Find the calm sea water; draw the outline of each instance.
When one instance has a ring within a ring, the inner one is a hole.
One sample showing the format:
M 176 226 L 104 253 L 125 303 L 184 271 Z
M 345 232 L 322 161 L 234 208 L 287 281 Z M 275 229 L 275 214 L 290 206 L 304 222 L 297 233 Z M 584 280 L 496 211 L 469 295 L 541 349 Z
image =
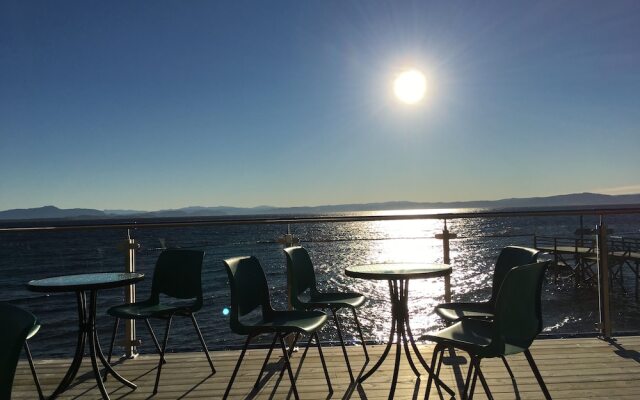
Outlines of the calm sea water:
M 77 316 L 75 294 L 67 293 L 45 295 L 28 291 L 25 284 L 32 279 L 87 272 L 123 271 L 125 255 L 119 247 L 127 236 L 126 229 L 23 233 L 0 233 L 0 301 L 8 301 L 29 309 L 41 319 L 42 329 L 30 344 L 35 356 L 71 356 L 75 343 Z M 385 262 L 442 262 L 442 242 L 433 237 L 443 229 L 443 222 L 438 220 L 331 223 L 294 224 L 291 229 L 311 255 L 322 289 L 359 291 L 367 295 L 368 301 L 359 314 L 367 341 L 384 341 L 388 337 L 390 310 L 387 283 L 347 278 L 343 272 L 345 267 L 361 264 Z M 269 225 L 241 225 L 208 227 L 139 229 L 131 231 L 131 236 L 141 245 L 136 257 L 137 271 L 147 274 L 147 278 L 136 286 L 138 299 L 144 299 L 149 295 L 154 263 L 163 248 L 174 247 L 200 249 L 206 251 L 204 275 L 205 306 L 197 317 L 209 348 L 236 346 L 245 340 L 231 332 L 223 309 L 229 305 L 229 288 L 222 260 L 231 256 L 254 255 L 260 259 L 267 276 L 274 307 L 286 309 L 286 270 L 283 246 L 274 240 L 288 229 L 286 225 Z M 493 265 L 501 248 L 508 245 L 532 246 L 533 234 L 572 237 L 579 224 L 579 217 L 514 217 L 497 219 L 484 218 L 448 221 L 448 228 L 459 236 L 451 242 L 452 276 L 452 294 L 454 301 L 479 301 L 489 298 Z M 561 280 L 557 283 L 549 279 L 544 289 L 543 306 L 545 331 L 551 333 L 593 333 L 598 319 L 597 289 L 587 287 L 575 287 L 572 280 Z M 439 329 L 443 324 L 432 312 L 434 306 L 444 300 L 443 279 L 411 281 L 409 305 L 414 336 Z M 633 276 L 625 269 L 625 281 L 612 285 L 612 302 L 615 332 L 640 330 L 640 308 L 634 296 Z M 123 302 L 122 288 L 99 292 L 98 327 L 103 347 L 108 346 L 113 320 L 105 314 L 107 307 Z M 196 350 L 200 347 L 189 319 L 174 319 L 169 344 L 170 351 Z M 640 216 L 615 216 L 606 220 L 617 235 L 639 235 Z M 153 352 L 144 324 L 139 324 L 138 335 L 143 342 L 140 352 Z M 343 313 L 348 340 L 355 340 L 354 323 L 350 313 Z M 336 341 L 335 331 L 330 324 L 321 334 L 323 340 Z M 159 335 L 164 331 L 162 322 L 151 322 Z M 584 226 L 595 226 L 596 219 L 585 217 Z

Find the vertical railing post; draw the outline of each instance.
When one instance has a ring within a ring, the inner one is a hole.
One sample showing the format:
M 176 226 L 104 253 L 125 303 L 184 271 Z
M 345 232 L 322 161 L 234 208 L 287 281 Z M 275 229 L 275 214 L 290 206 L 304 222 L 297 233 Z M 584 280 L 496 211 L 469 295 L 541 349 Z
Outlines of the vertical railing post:
M 292 298 L 293 294 L 292 289 L 292 283 L 290 280 L 289 271 L 287 270 L 286 288 L 287 294 L 287 310 L 294 310 L 292 302 Z M 283 242 L 284 248 L 286 248 L 293 245 L 293 237 L 290 232 L 290 225 L 288 224 L 287 230 L 288 234 L 283 235 Z M 285 342 L 288 348 L 295 345 L 294 340 L 295 338 L 293 334 L 288 334 L 285 338 Z M 298 351 L 298 345 L 293 348 L 294 353 Z M 291 239 L 290 243 L 286 242 Z M 286 255 L 285 257 L 285 265 L 286 263 Z
M 610 338 L 612 334 L 611 318 L 610 311 L 609 281 L 608 248 L 607 228 L 603 216 L 600 216 L 600 221 L 596 228 L 597 232 L 598 250 L 598 275 L 599 297 L 599 306 L 600 316 L 599 327 L 600 335 L 606 338 Z
M 457 235 L 448 231 L 447 225 L 447 221 L 445 218 L 443 230 L 441 234 L 436 234 L 435 237 L 443 241 L 443 264 L 450 264 L 450 238 L 456 238 Z M 451 302 L 451 283 L 450 276 L 448 275 L 444 277 L 445 289 L 445 302 Z
M 125 349 L 125 354 L 127 358 L 132 358 L 136 356 L 135 347 L 137 343 L 136 337 L 135 320 L 131 319 L 124 319 L 125 329 L 125 336 L 123 342 Z M 134 239 L 131 238 L 128 230 L 127 234 L 127 238 L 125 242 L 125 272 L 135 272 L 135 252 L 137 248 L 137 244 Z M 125 303 L 134 303 L 136 299 L 135 285 L 132 284 L 125 287 Z

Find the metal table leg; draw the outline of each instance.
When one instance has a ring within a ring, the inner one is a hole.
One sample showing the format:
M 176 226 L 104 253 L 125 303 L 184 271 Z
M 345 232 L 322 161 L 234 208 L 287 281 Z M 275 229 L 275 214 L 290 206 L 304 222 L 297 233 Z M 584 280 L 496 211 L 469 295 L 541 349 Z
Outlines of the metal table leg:
M 76 292 L 79 326 L 75 355 L 70 366 L 62 380 L 54 392 L 48 399 L 54 399 L 68 388 L 71 383 L 74 379 L 78 371 L 83 359 L 86 337 L 86 297 L 83 291 Z
M 405 356 L 415 376 L 419 379 L 421 375 L 414 362 L 411 353 L 411 348 L 415 356 L 426 371 L 433 378 L 435 382 L 453 396 L 455 392 L 441 381 L 427 364 L 419 351 L 412 334 L 409 322 L 408 303 L 408 286 L 409 280 L 389 280 L 389 289 L 392 306 L 392 319 L 389 339 L 386 347 L 381 357 L 373 367 L 359 379 L 360 384 L 372 375 L 377 370 L 387 357 L 393 343 L 395 333 L 396 337 L 396 353 L 394 370 L 389 397 L 390 400 L 394 397 L 394 393 L 397 383 L 402 347 L 404 347 Z
M 394 296 L 392 285 L 391 281 L 389 281 L 390 296 L 392 303 L 392 319 L 391 324 L 390 335 L 385 348 L 380 358 L 368 372 L 358 379 L 359 382 L 362 382 L 372 375 L 380 366 L 383 363 L 387 356 L 393 343 L 397 323 L 395 314 L 394 309 L 395 309 Z
M 137 389 L 137 386 L 123 377 L 115 371 L 107 361 L 101 349 L 95 323 L 96 319 L 97 297 L 97 290 L 92 290 L 90 293 L 90 303 L 88 319 L 88 333 L 91 337 L 90 346 L 90 357 L 94 373 L 98 387 L 102 394 L 104 399 L 109 399 L 109 397 L 104 386 L 103 380 L 98 365 L 97 358 L 99 358 L 101 363 L 105 367 L 107 372 L 114 376 L 117 380 L 133 389 Z
M 97 360 L 99 358 L 106 371 L 112 375 L 122 383 L 134 389 L 138 387 L 120 375 L 110 366 L 103 354 L 99 343 L 95 325 L 96 318 L 97 292 L 95 289 L 90 292 L 90 303 L 87 305 L 87 294 L 83 291 L 76 291 L 78 307 L 79 325 L 77 344 L 74 358 L 67 372 L 59 385 L 49 399 L 54 399 L 66 390 L 74 379 L 78 371 L 83 360 L 85 345 L 88 336 L 91 363 L 98 387 L 104 400 L 109 400 L 100 372 Z

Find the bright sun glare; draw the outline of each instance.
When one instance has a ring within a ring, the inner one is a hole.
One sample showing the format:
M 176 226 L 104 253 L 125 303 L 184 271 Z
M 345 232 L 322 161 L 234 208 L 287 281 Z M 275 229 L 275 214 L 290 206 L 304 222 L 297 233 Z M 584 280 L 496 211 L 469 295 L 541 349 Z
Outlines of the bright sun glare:
M 399 100 L 407 104 L 414 104 L 423 99 L 426 91 L 426 79 L 423 73 L 414 69 L 407 70 L 399 74 L 394 81 L 394 93 Z

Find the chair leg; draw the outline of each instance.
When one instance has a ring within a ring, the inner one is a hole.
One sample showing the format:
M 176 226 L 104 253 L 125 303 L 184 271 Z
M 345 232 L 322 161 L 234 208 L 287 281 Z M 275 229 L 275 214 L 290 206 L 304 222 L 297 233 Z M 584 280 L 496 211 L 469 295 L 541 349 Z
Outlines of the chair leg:
M 537 367 L 537 366 L 528 348 L 524 353 L 526 358 L 542 390 L 546 400 L 550 400 L 552 399 L 550 394 Z
M 442 345 L 441 349 L 440 350 L 440 355 L 435 372 L 435 376 L 439 378 L 441 367 L 443 363 L 445 352 L 447 350 L 447 346 Z M 437 380 L 435 386 L 439 394 L 441 398 L 442 396 L 442 392 L 439 386 Z M 453 398 L 456 394 L 450 389 L 449 388 L 448 392 Z M 442 382 L 441 379 L 440 382 Z
M 506 357 L 502 356 L 500 356 L 500 357 L 503 362 L 503 363 L 509 374 L 512 379 L 515 379 L 514 375 L 506 359 Z
M 169 335 L 170 327 L 172 319 L 172 316 L 170 316 L 167 321 L 167 325 L 166 326 L 164 339 L 163 343 L 158 364 L 158 368 L 153 394 L 156 394 L 158 390 L 160 376 L 167 344 Z
M 108 361 L 110 364 L 114 346 L 115 338 L 119 324 L 120 319 L 116 317 L 115 320 L 112 336 L 108 355 Z
M 296 332 L 293 340 L 290 344 L 288 352 L 289 357 L 291 357 L 294 351 L 300 336 L 300 332 Z
M 432 355 L 431 364 L 431 372 L 428 379 L 425 394 L 425 400 L 428 400 L 430 392 L 433 379 L 433 373 L 437 376 L 439 375 L 439 367 L 436 371 L 436 364 L 437 360 L 441 353 L 441 347 L 439 343 L 437 343 L 434 348 Z
M 254 385 L 254 389 L 257 389 L 259 386 L 259 382 L 262 376 L 262 374 L 269 360 L 279 334 L 275 333 L 272 342 L 270 346 L 267 354 L 265 358 L 258 376 Z
M 300 400 L 295 382 L 295 377 L 291 368 L 290 360 L 288 354 L 285 343 L 284 342 L 283 335 L 279 335 L 280 342 L 284 360 L 290 379 L 293 393 L 296 400 Z
M 328 385 L 329 393 L 333 393 L 333 389 L 324 357 L 317 332 L 312 333 L 314 334 L 309 334 L 309 337 L 307 343 L 303 352 L 296 370 L 295 376 L 296 380 L 301 370 L 310 346 L 312 340 L 315 339 L 324 373 L 327 384 Z M 280 372 L 280 379 L 284 372 L 284 367 Z
M 319 333 L 315 332 L 314 335 L 320 358 L 323 368 L 326 380 L 328 385 L 329 391 L 329 393 L 333 393 L 333 390 L 328 371 L 325 359 L 322 350 L 318 334 Z
M 336 327 L 338 335 L 341 345 L 345 361 L 350 378 L 351 382 L 355 381 L 351 367 L 346 347 L 343 338 L 342 332 L 341 325 L 337 317 L 336 310 L 332 308 L 331 310 Z
M 300 358 L 299 363 L 294 376 L 297 378 L 298 377 L 303 363 L 305 359 L 309 349 L 309 345 L 313 337 L 312 335 L 309 335 L 308 341 L 304 348 L 302 355 Z M 294 347 L 295 347 L 300 337 L 300 332 L 296 332 L 293 341 L 289 344 L 288 354 L 290 361 L 292 356 Z M 286 369 L 286 365 L 284 362 L 279 374 L 279 380 L 281 380 L 283 376 Z M 284 340 L 291 333 L 286 333 L 288 334 L 283 334 Z
M 507 370 L 512 381 L 512 383 L 516 397 L 518 400 L 520 398 L 519 391 L 517 384 L 517 382 L 515 376 L 508 363 L 505 356 L 500 356 Z
M 488 400 L 492 400 L 494 399 L 488 385 L 480 367 L 480 361 L 478 358 L 477 373 L 484 390 L 486 395 L 487 395 Z
M 304 348 L 304 350 L 300 359 L 294 376 L 297 378 L 298 377 L 307 354 L 309 349 L 310 344 L 313 338 L 313 335 L 309 335 L 309 337 L 307 343 Z M 285 366 L 284 364 L 282 370 L 281 368 L 279 379 L 282 379 L 285 370 Z M 291 359 L 291 352 L 289 352 L 289 356 Z M 298 336 L 298 334 L 296 334 L 296 339 Z
M 364 339 L 363 333 L 357 315 L 355 308 L 352 308 L 352 313 L 353 311 L 354 318 L 356 325 L 357 330 L 363 347 L 363 349 L 365 356 L 365 363 L 366 363 L 370 360 L 365 340 Z
M 242 361 L 244 357 L 249 344 L 253 336 L 249 335 L 248 335 L 243 348 L 240 355 L 227 387 L 223 396 L 223 400 L 227 398 L 231 389 L 232 385 L 239 370 Z
M 465 384 L 463 389 L 462 398 L 468 400 L 469 398 L 469 392 L 472 380 L 475 382 L 475 378 L 476 376 L 475 371 L 476 367 L 475 363 L 475 359 L 473 356 L 469 355 L 469 366 L 466 379 Z
M 472 381 L 469 390 L 469 394 L 467 398 L 467 400 L 472 400 L 475 390 L 476 382 L 477 382 L 479 366 L 479 362 L 475 359 L 472 361 L 474 365 L 474 371 Z
M 41 387 L 35 368 L 30 350 L 27 341 L 25 341 L 24 344 L 24 348 L 34 381 L 38 394 L 40 400 L 44 400 L 45 398 L 42 391 Z
M 116 317 L 112 334 L 112 338 L 111 338 L 109 351 L 107 361 L 108 364 L 111 365 L 111 359 L 114 346 L 115 338 L 119 324 L 119 319 L 120 318 Z M 103 380 L 104 381 L 106 382 L 108 374 L 107 370 L 105 370 Z
M 199 339 L 204 352 L 211 368 L 212 372 L 212 374 L 216 374 L 216 370 L 214 366 L 205 342 L 201 333 L 201 331 L 199 327 L 195 318 L 194 314 L 190 314 L 191 319 Z
M 158 353 L 161 357 L 163 364 L 166 363 L 166 358 L 165 360 L 164 355 L 160 347 L 160 345 L 154 332 L 148 319 L 145 318 L 144 320 L 156 349 Z
M 474 373 L 469 395 L 467 400 L 472 400 L 474 394 L 476 382 L 478 377 L 482 385 L 486 395 L 489 400 L 493 400 L 493 397 L 488 385 L 482 372 L 480 367 L 481 359 L 473 356 L 472 361 L 474 365 Z

